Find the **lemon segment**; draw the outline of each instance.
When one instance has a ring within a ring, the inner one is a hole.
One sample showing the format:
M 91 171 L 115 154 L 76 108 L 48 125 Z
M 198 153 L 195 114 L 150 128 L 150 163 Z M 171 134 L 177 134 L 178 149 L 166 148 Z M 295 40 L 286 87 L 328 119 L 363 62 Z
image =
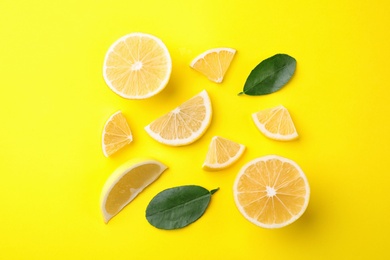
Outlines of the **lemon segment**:
M 127 121 L 125 117 L 121 111 L 117 111 L 117 112 L 110 116 L 106 122 L 103 129 L 102 138 L 102 146 L 103 154 L 108 157 L 115 153 L 133 141 L 133 136 L 131 130 Z
M 243 154 L 245 150 L 245 146 L 225 138 L 218 136 L 214 136 L 211 141 L 209 147 L 204 163 L 202 167 L 204 170 L 211 171 L 216 171 L 221 170 L 227 168 L 237 161 Z
M 235 56 L 236 50 L 231 48 L 215 48 L 206 51 L 200 54 L 191 61 L 190 67 L 199 72 L 205 76 L 211 81 L 216 83 L 220 83 L 223 81 L 225 74 L 230 66 L 234 56 Z
M 179 106 L 155 120 L 145 127 L 145 131 L 155 140 L 161 143 L 172 146 L 181 146 L 191 144 L 200 138 L 206 131 L 211 123 L 212 115 L 212 108 L 210 99 L 207 92 L 204 90 L 183 103 Z
M 298 138 L 298 134 L 290 114 L 288 110 L 284 106 L 280 105 L 275 107 L 263 110 L 257 112 L 252 114 L 252 119 L 259 131 L 269 138 L 274 140 L 285 141 L 289 141 L 294 140 Z
M 168 167 L 159 161 L 152 159 L 134 159 L 125 163 L 116 169 L 109 177 L 103 187 L 101 195 L 100 204 L 103 217 L 107 224 L 109 220 L 116 215 L 127 205 L 141 192 L 158 178 Z

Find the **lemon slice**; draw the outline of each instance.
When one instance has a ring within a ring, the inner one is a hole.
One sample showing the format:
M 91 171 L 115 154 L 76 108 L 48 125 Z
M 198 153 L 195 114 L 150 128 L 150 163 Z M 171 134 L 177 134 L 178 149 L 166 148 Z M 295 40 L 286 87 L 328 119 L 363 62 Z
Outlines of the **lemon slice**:
M 157 37 L 146 33 L 131 33 L 120 38 L 110 46 L 106 54 L 103 67 L 103 76 L 110 89 L 122 97 L 129 99 L 143 99 L 151 97 L 162 91 L 166 86 L 170 78 L 172 67 L 172 61 L 168 50 L 164 43 Z
M 308 206 L 310 194 L 310 189 L 309 184 L 305 175 L 299 166 L 293 161 L 289 159 L 274 155 L 270 155 L 255 159 L 244 165 L 237 175 L 233 188 L 234 198 L 237 208 L 244 217 L 251 222 L 261 227 L 268 228 L 280 228 L 292 223 L 302 216 Z
M 124 116 L 121 111 L 117 111 L 117 112 L 110 116 L 110 117 L 106 122 L 103 129 L 102 140 L 102 144 L 103 154 L 108 157 L 132 142 L 133 138 L 128 122 Z
M 292 119 L 287 109 L 284 106 L 280 105 L 275 107 L 256 112 L 252 114 L 252 118 L 257 128 L 266 136 L 271 139 L 285 141 L 293 140 L 298 138 L 298 134 L 295 127 Z
M 186 101 L 176 108 L 157 119 L 145 127 L 146 132 L 155 140 L 161 143 L 172 146 L 178 146 L 187 145 L 197 140 L 205 133 L 211 122 L 212 114 L 212 110 L 210 98 L 205 90 Z
M 110 219 L 116 215 L 138 195 L 142 191 L 149 185 L 155 181 L 167 168 L 167 166 L 156 160 L 152 159 L 134 159 L 125 163 L 116 169 L 107 180 L 102 190 L 101 197 L 101 209 L 105 223 L 107 223 Z
M 214 136 L 212 139 L 203 165 L 203 169 L 210 171 L 222 170 L 228 167 L 237 161 L 241 157 L 245 150 L 245 146 L 225 138 L 218 136 Z
M 199 72 L 205 76 L 211 81 L 218 83 L 220 83 L 223 81 L 225 74 L 229 67 L 236 52 L 236 50 L 231 48 L 215 48 L 206 51 L 199 55 L 190 63 L 190 67 L 194 69 Z

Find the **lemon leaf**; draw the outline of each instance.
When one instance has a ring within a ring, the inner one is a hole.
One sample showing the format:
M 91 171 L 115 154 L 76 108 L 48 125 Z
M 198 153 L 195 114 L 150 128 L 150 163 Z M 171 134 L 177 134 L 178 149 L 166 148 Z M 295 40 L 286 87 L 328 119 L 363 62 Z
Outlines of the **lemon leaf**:
M 211 195 L 215 193 L 219 188 L 210 191 L 200 186 L 194 185 L 186 185 L 167 189 L 157 194 L 150 202 L 146 210 L 146 217 L 149 223 L 155 227 L 161 229 L 170 230 L 184 227 L 196 221 L 203 215 L 211 200 Z
M 296 68 L 296 60 L 292 57 L 286 54 L 277 54 L 273 56 L 264 60 L 257 65 L 251 72 L 246 81 L 242 92 L 238 95 L 245 94 L 254 96 L 259 95 L 264 95 L 272 93 L 277 91 L 280 89 L 290 80 L 294 73 Z

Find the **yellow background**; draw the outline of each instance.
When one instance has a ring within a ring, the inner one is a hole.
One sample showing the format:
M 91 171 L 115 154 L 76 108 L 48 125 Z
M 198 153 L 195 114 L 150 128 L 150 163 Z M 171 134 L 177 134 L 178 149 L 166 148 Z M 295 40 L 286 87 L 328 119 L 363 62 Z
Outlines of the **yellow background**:
M 390 4 L 384 0 L 274 1 L 224 0 L 170 1 L 77 0 L 39 1 L 1 0 L 0 5 L 0 119 L 0 199 L 0 259 L 352 259 L 389 259 L 388 236 L 390 229 L 389 176 L 390 90 L 389 86 Z M 235 206 L 232 195 L 232 185 L 238 170 L 248 161 L 267 154 L 276 154 L 295 160 L 307 174 L 311 187 L 311 199 L 306 212 L 298 221 L 282 229 L 268 230 L 255 226 L 242 217 Z M 113 93 L 106 85 L 102 76 L 102 66 L 105 53 L 110 45 L 121 36 L 136 31 L 154 34 L 164 41 L 172 55 L 173 69 L 169 84 L 163 92 L 147 100 L 126 100 Z M 151 139 L 142 128 L 153 120 L 204 89 L 208 90 L 214 109 L 212 124 L 204 136 L 197 142 L 185 147 L 167 147 Z M 183 184 L 196 184 L 212 189 L 220 186 L 203 218 L 183 229 L 174 231 L 161 231 L 149 225 L 144 216 L 146 207 L 151 198 L 163 189 Z M 99 198 L 102 186 L 110 173 L 127 160 L 142 156 L 154 157 L 168 165 L 169 169 L 108 224 L 104 224 L 99 207 Z M 250 71 L 262 60 L 277 53 L 287 53 L 297 59 L 297 70 L 292 80 L 280 92 L 260 97 L 238 96 Z M 250 116 L 253 112 L 281 104 L 288 107 L 301 138 L 292 142 L 278 142 L 267 139 L 255 128 Z M 247 149 L 240 161 L 229 169 L 213 174 L 200 169 L 210 140 L 213 135 L 219 135 L 247 145 Z M 238 51 L 222 84 L 214 84 L 189 67 L 190 61 L 201 52 L 214 47 L 232 47 Z M 119 108 L 125 114 L 133 131 L 134 142 L 111 158 L 104 158 L 101 149 L 101 133 L 105 120 Z

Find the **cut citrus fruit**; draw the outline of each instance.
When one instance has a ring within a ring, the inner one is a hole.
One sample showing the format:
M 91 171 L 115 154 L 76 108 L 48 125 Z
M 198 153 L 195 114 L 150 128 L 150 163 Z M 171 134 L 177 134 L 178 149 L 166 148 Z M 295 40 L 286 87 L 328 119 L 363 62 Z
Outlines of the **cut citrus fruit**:
M 145 127 L 146 132 L 155 140 L 161 143 L 172 146 L 180 146 L 192 143 L 201 137 L 205 133 L 211 122 L 212 114 L 212 109 L 210 99 L 206 91 L 204 90 L 187 101 L 186 101 L 176 108 L 157 119 Z
M 228 167 L 237 161 L 241 157 L 245 150 L 245 146 L 225 138 L 218 136 L 214 136 L 212 139 L 203 165 L 203 169 L 210 171 L 222 170 Z
M 252 118 L 256 126 L 263 134 L 269 138 L 276 140 L 286 141 L 293 140 L 299 137 L 291 117 L 287 109 L 284 106 L 280 105 L 279 106 L 263 110 L 252 114 Z
M 243 166 L 236 178 L 233 189 L 235 202 L 242 215 L 251 222 L 261 227 L 268 228 L 278 228 L 283 227 L 297 220 L 305 211 L 309 203 L 310 191 L 309 185 L 306 177 L 302 170 L 294 161 L 275 155 L 270 155 L 255 159 Z
M 196 70 L 206 76 L 210 80 L 217 83 L 221 83 L 223 80 L 225 74 L 228 69 L 235 54 L 237 50 L 230 48 L 214 48 L 216 49 L 211 49 L 199 55 L 190 63 L 190 67 Z
M 121 112 L 122 111 L 118 111 L 111 116 L 106 122 L 103 130 L 102 139 L 102 145 L 103 153 L 107 158 L 125 146 L 132 142 L 133 139 L 131 130 L 126 119 Z
M 164 43 L 158 38 L 152 35 L 143 33 L 132 33 L 122 37 L 111 45 L 105 57 L 103 69 L 103 76 L 107 84 L 114 92 L 123 97 L 129 99 L 144 99 L 155 95 L 165 88 L 170 78 L 172 67 L 172 61 L 168 50 Z
M 105 223 L 107 223 L 110 219 L 116 215 L 138 195 L 142 191 L 149 185 L 155 181 L 168 167 L 156 160 L 152 159 L 134 159 L 125 163 L 116 169 L 107 180 L 102 190 L 101 197 L 101 209 Z

